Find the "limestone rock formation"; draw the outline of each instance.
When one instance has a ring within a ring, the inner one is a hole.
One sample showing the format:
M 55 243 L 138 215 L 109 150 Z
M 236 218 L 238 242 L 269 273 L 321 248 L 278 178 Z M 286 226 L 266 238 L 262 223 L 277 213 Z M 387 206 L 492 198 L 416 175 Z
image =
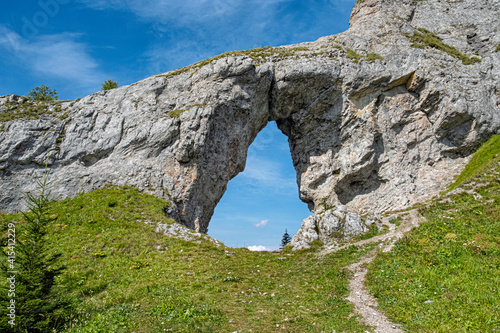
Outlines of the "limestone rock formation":
M 315 215 L 323 212 L 323 205 L 344 205 L 354 213 L 377 213 L 402 208 L 431 197 L 451 181 L 473 151 L 490 136 L 500 131 L 500 52 L 496 51 L 500 41 L 500 0 L 358 0 L 351 16 L 350 29 L 343 33 L 296 45 L 231 52 L 182 69 L 148 78 L 132 85 L 99 92 L 75 101 L 52 104 L 40 116 L 36 105 L 18 96 L 0 96 L 0 210 L 22 210 L 22 193 L 33 189 L 32 172 L 48 163 L 54 182 L 53 193 L 61 198 L 96 189 L 108 184 L 129 185 L 171 200 L 174 204 L 167 214 L 198 232 L 206 232 L 215 207 L 224 193 L 228 181 L 244 169 L 248 147 L 266 123 L 273 120 L 288 137 L 301 198 Z
M 319 240 L 324 244 L 332 243 L 334 241 L 347 239 L 367 232 L 371 226 L 381 228 L 380 218 L 373 216 L 369 218 L 364 218 L 355 213 L 349 212 L 345 206 L 342 205 L 337 207 L 333 207 L 324 211 L 324 212 L 312 215 L 303 220 L 301 229 L 295 234 L 290 243 L 295 251 L 304 248 L 309 248 L 311 242 Z

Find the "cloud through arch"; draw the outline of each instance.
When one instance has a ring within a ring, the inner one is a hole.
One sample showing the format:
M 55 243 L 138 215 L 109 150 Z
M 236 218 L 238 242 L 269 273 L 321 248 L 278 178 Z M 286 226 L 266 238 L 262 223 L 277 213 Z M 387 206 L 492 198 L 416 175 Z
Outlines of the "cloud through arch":
M 267 218 L 266 220 L 262 220 L 258 223 L 255 226 L 255 227 L 260 228 L 265 227 L 269 222 L 269 221 Z

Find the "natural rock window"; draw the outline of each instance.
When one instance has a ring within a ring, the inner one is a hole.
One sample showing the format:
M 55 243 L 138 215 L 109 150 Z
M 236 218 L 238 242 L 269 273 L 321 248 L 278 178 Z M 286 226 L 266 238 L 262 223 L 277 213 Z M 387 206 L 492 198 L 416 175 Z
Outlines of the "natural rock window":
M 245 170 L 230 181 L 223 197 L 216 207 L 208 229 L 208 234 L 213 237 L 232 247 L 251 247 L 251 249 L 278 249 L 283 234 L 286 228 L 293 235 L 299 230 L 302 220 L 311 214 L 306 204 L 299 199 L 296 175 L 291 158 L 287 137 L 281 133 L 274 122 L 270 122 L 257 136 L 255 140 L 249 148 Z
M 299 196 L 314 214 L 304 230 L 314 230 L 326 221 L 343 220 L 346 211 L 362 215 L 402 209 L 433 197 L 446 187 L 463 167 L 472 153 L 492 135 L 500 132 L 499 92 L 498 19 L 498 0 L 428 1 L 369 1 L 357 2 L 351 17 L 349 31 L 296 45 L 227 53 L 185 68 L 147 78 L 131 85 L 96 93 L 78 100 L 58 103 L 58 111 L 32 115 L 18 96 L 0 96 L 0 114 L 14 110 L 27 119 L 7 117 L 0 125 L 0 210 L 11 211 L 23 208 L 23 193 L 33 189 L 32 172 L 48 163 L 53 175 L 54 194 L 60 198 L 75 196 L 79 192 L 88 192 L 110 184 L 131 186 L 171 201 L 169 216 L 197 232 L 207 232 L 212 215 L 229 182 L 244 169 L 248 148 L 260 131 L 272 120 L 287 137 L 299 187 Z M 474 25 L 478 39 L 470 39 L 471 33 L 455 24 Z M 312 238 L 337 231 L 328 227 Z M 468 55 L 472 61 L 460 61 L 459 54 Z M 423 41 L 412 47 L 412 36 Z M 52 104 L 47 110 L 57 109 Z

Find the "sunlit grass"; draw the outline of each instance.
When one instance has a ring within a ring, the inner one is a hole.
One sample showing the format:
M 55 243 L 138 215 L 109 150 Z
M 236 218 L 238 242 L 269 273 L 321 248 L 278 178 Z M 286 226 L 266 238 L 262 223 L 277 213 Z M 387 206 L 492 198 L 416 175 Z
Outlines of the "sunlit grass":
M 479 148 L 461 174 L 457 178 L 455 182 L 449 187 L 452 190 L 465 183 L 472 180 L 476 177 L 481 178 L 485 181 L 488 181 L 484 172 L 495 168 L 495 162 L 497 165 L 500 161 L 500 135 L 494 135 L 485 143 Z M 489 172 L 490 176 L 496 177 Z
M 427 206 L 422 206 L 418 209 L 427 221 L 396 244 L 390 253 L 380 253 L 369 267 L 368 282 L 370 288 L 389 317 L 402 324 L 411 332 L 493 332 L 500 329 L 500 170 L 498 155 L 500 141 L 498 136 L 493 138 L 480 148 L 453 187 L 466 183 L 468 189 L 475 187 L 478 194 L 461 193 L 449 196 L 449 200 L 441 199 Z
M 251 332 L 281 332 L 364 331 L 370 328 L 358 323 L 351 304 L 344 299 L 348 294 L 348 280 L 351 273 L 343 268 L 361 256 L 368 248 L 351 247 L 336 254 L 320 257 L 313 250 L 292 252 L 288 247 L 282 252 L 251 252 L 246 249 L 234 249 L 212 243 L 205 235 L 190 242 L 168 237 L 154 231 L 157 223 L 175 223 L 165 217 L 163 212 L 168 203 L 130 188 L 106 188 L 54 204 L 53 211 L 58 221 L 51 226 L 50 241 L 54 246 L 54 250 L 62 252 L 67 269 L 58 279 L 58 288 L 63 288 L 72 307 L 68 310 L 71 320 L 57 330 L 65 332 Z M 1 215 L 2 225 L 20 217 L 11 215 Z

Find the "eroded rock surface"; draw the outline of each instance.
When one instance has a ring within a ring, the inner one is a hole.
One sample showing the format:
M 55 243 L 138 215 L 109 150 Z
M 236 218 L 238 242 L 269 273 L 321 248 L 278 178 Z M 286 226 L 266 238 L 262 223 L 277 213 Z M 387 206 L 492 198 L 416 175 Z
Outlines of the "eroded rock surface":
M 333 207 L 322 212 L 310 216 L 303 220 L 301 228 L 293 237 L 290 243 L 294 250 L 309 248 L 311 243 L 318 240 L 323 244 L 327 244 L 339 240 L 346 240 L 359 235 L 366 233 L 370 227 L 375 227 L 379 230 L 382 226 L 380 221 L 380 217 L 375 216 L 371 216 L 367 218 L 362 217 L 357 214 L 348 211 L 346 207 L 341 205 L 337 207 Z
M 33 172 L 48 163 L 52 172 L 54 194 L 62 198 L 93 190 L 109 184 L 132 186 L 171 200 L 175 204 L 167 213 L 185 225 L 200 232 L 206 232 L 215 207 L 224 193 L 228 181 L 244 169 L 248 147 L 268 121 L 277 121 L 279 128 L 288 136 L 301 199 L 306 202 L 313 213 L 323 213 L 323 205 L 344 205 L 353 213 L 377 213 L 402 208 L 431 197 L 451 181 L 473 151 L 490 136 L 500 130 L 500 52 L 496 52 L 500 39 L 500 0 L 366 0 L 356 3 L 351 19 L 351 28 L 342 34 L 320 38 L 317 42 L 227 54 L 185 69 L 148 78 L 134 84 L 107 91 L 101 91 L 76 101 L 49 107 L 54 111 L 30 120 L 26 118 L 3 121 L 0 125 L 0 210 L 12 211 L 23 208 L 23 192 L 33 190 Z M 15 96 L 0 97 L 0 111 L 27 109 L 26 102 Z M 456 52 L 441 50 L 438 45 L 452 46 Z

